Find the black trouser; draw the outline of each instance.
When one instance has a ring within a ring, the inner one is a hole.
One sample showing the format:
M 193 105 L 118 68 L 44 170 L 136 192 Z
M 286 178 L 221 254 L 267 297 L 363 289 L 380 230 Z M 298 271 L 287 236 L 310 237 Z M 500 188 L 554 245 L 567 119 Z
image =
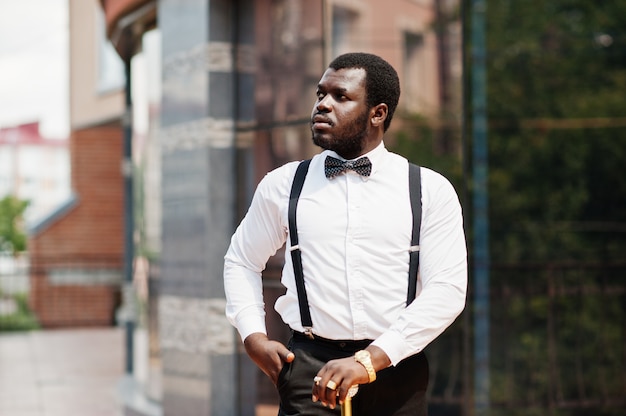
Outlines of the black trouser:
M 319 402 L 312 402 L 312 391 L 313 379 L 319 370 L 329 360 L 351 356 L 357 351 L 365 348 L 372 341 L 337 341 L 318 338 L 311 340 L 302 334 L 295 332 L 289 343 L 289 349 L 297 356 L 293 362 L 285 365 L 279 376 L 278 383 L 278 390 L 281 402 L 278 416 L 328 416 L 341 414 L 339 405 L 333 411 Z M 378 372 L 376 381 L 370 384 L 361 385 L 357 394 L 352 401 L 353 416 L 427 416 L 427 408 L 425 395 L 428 382 L 428 363 L 424 353 L 419 353 L 400 362 L 397 366 L 393 366 Z

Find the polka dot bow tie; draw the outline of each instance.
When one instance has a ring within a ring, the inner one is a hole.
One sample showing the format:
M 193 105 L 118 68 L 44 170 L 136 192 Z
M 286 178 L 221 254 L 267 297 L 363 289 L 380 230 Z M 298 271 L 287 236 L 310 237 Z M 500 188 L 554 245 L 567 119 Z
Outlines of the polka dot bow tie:
M 366 177 L 370 176 L 372 168 L 371 161 L 367 157 L 363 157 L 354 161 L 343 161 L 327 155 L 325 162 L 325 174 L 327 178 L 331 179 L 343 173 L 348 170 L 352 170 L 361 175 Z

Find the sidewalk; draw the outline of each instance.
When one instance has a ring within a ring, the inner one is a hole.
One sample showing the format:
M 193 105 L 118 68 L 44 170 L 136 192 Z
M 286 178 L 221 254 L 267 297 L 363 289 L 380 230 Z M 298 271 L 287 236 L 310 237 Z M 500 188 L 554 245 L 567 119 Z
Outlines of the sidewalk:
M 124 373 L 124 352 L 123 331 L 118 328 L 97 328 L 91 329 L 48 330 L 16 333 L 0 333 L 0 416 L 121 416 L 121 407 L 118 401 L 116 387 Z
M 119 328 L 95 328 L 93 329 L 66 329 L 11 333 L 0 333 L 0 416 L 122 416 L 122 408 L 119 385 L 124 375 L 124 331 Z M 277 406 L 258 405 L 256 416 L 276 416 Z

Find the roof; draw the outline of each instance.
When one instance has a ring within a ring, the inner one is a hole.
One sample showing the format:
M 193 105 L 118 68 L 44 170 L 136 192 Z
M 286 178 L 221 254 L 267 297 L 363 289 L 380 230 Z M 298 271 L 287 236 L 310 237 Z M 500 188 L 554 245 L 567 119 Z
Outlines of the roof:
M 30 145 L 53 146 L 67 146 L 67 140 L 63 139 L 50 139 L 41 136 L 39 130 L 39 122 L 32 122 L 15 126 L 0 128 L 0 145 Z

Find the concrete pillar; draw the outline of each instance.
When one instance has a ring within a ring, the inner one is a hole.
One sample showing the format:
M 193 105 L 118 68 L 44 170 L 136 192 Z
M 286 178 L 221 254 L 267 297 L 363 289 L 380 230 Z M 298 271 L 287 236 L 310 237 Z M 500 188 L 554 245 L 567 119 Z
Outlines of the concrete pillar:
M 160 138 L 162 147 L 162 242 L 159 296 L 159 326 L 163 371 L 163 415 L 194 415 L 254 415 L 255 377 L 245 376 L 252 364 L 243 357 L 237 335 L 224 316 L 225 301 L 222 280 L 223 258 L 238 219 L 238 207 L 248 201 L 237 201 L 253 170 L 251 150 L 252 134 L 245 126 L 254 121 L 254 19 L 253 0 L 160 0 L 158 6 L 158 22 L 161 33 L 163 88 Z

